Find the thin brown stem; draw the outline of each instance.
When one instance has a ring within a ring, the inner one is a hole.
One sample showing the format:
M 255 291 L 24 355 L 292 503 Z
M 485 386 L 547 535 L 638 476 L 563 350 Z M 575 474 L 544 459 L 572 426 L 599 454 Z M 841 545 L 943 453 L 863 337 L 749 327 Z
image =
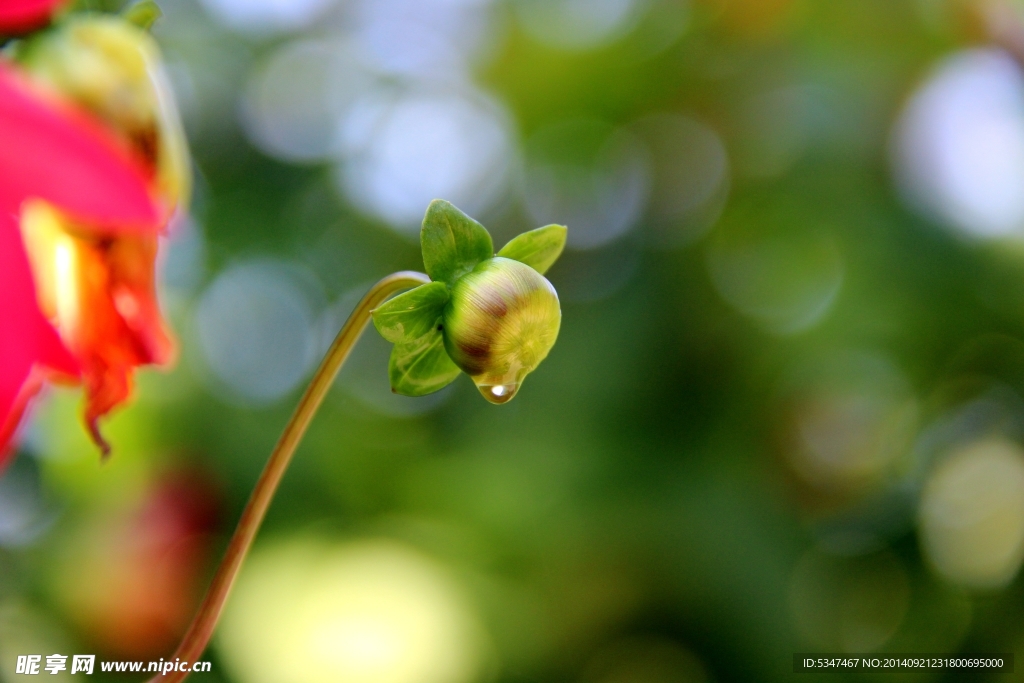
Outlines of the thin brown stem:
M 177 650 L 169 660 L 179 659 L 190 664 L 198 660 L 205 650 L 216 626 L 231 589 L 281 480 L 296 449 L 338 373 L 370 319 L 371 312 L 388 298 L 400 291 L 431 282 L 425 274 L 404 270 L 388 276 L 376 283 L 359 303 L 339 333 L 312 379 L 273 450 L 244 510 L 222 560 L 195 617 Z M 188 672 L 173 671 L 150 678 L 150 683 L 176 683 L 188 677 Z

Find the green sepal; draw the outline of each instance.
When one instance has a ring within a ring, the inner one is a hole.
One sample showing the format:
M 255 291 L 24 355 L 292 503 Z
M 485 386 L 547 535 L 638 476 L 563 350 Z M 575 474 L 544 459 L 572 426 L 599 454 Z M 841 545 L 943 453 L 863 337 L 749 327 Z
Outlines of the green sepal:
M 389 342 L 396 343 L 415 340 L 438 326 L 445 303 L 449 297 L 448 287 L 442 282 L 433 282 L 415 288 L 391 299 L 373 311 L 372 316 L 374 324 L 379 333 Z
M 565 226 L 553 224 L 520 234 L 509 242 L 496 255 L 518 261 L 530 266 L 543 275 L 557 260 L 563 251 L 566 242 L 567 230 Z
M 392 389 L 396 393 L 408 396 L 423 396 L 442 389 L 454 380 L 461 372 L 448 355 L 444 346 L 442 333 L 436 329 L 416 339 L 396 344 L 392 351 L 389 362 L 389 377 Z
M 123 9 L 121 14 L 124 19 L 130 23 L 144 30 L 149 30 L 156 21 L 162 17 L 163 12 L 154 0 L 140 0 Z
M 450 284 L 473 269 L 477 264 L 493 256 L 493 243 L 490 235 L 484 227 L 447 201 L 434 199 L 428 207 L 423 222 L 421 232 L 421 246 L 425 270 L 432 280 Z

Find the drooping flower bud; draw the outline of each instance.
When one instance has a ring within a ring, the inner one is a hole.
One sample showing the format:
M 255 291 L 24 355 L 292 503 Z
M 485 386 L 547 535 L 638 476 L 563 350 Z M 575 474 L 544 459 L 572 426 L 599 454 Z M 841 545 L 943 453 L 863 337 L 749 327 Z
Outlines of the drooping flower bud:
M 469 273 L 458 279 L 453 286 L 442 317 L 445 349 L 458 367 L 471 376 L 484 397 L 492 403 L 505 403 L 514 396 L 526 375 L 534 370 L 547 355 L 556 341 L 560 326 L 561 315 L 557 293 L 549 281 L 528 265 L 504 257 L 494 257 L 480 263 Z
M 543 274 L 556 262 L 565 245 L 567 229 L 559 225 L 550 225 L 518 235 L 494 255 L 492 239 L 484 227 L 448 202 L 435 199 L 428 208 L 420 235 L 425 268 L 432 281 L 394 298 L 372 312 L 374 324 L 383 337 L 394 344 L 389 365 L 389 377 L 393 392 L 409 396 L 423 396 L 449 385 L 463 370 L 472 378 L 485 399 L 494 404 L 506 403 L 516 395 L 525 377 L 544 360 L 556 341 L 562 316 L 556 291 Z

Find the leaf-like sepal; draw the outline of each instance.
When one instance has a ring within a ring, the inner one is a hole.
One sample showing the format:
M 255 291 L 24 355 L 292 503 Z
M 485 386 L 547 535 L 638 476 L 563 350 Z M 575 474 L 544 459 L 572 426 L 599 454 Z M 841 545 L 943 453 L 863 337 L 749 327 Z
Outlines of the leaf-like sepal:
M 414 340 L 398 343 L 393 348 L 389 362 L 389 377 L 392 389 L 396 393 L 408 396 L 423 396 L 442 389 L 454 380 L 461 372 L 448 355 L 441 332 L 436 329 Z
M 437 327 L 442 314 L 443 308 L 449 297 L 448 287 L 442 282 L 434 282 L 418 287 L 393 298 L 372 312 L 374 324 L 379 333 L 389 342 L 398 343 L 415 340 Z
M 565 226 L 553 224 L 520 234 L 509 242 L 496 255 L 518 261 L 530 266 L 543 275 L 557 260 L 563 251 L 566 242 L 567 230 Z
M 162 17 L 163 13 L 157 4 L 155 0 L 140 0 L 122 10 L 122 17 L 130 23 L 144 30 L 150 30 L 155 22 Z
M 432 280 L 452 284 L 457 279 L 470 271 L 479 263 L 493 256 L 493 243 L 490 235 L 484 227 L 447 201 L 435 199 L 428 207 L 421 229 L 421 246 L 425 270 Z

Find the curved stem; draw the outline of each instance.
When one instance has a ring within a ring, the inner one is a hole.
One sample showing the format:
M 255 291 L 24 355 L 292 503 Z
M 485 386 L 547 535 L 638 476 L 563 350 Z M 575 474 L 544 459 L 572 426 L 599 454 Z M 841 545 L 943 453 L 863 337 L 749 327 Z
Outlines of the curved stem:
M 429 283 L 430 279 L 422 273 L 403 271 L 388 276 L 376 283 L 359 303 L 339 333 L 312 379 L 273 450 L 244 510 L 216 573 L 195 617 L 173 657 L 193 664 L 206 649 L 234 582 L 287 467 L 304 434 L 338 373 L 370 319 L 371 312 L 389 297 L 402 290 Z M 151 683 L 175 683 L 185 679 L 189 673 L 174 671 L 151 678 Z

